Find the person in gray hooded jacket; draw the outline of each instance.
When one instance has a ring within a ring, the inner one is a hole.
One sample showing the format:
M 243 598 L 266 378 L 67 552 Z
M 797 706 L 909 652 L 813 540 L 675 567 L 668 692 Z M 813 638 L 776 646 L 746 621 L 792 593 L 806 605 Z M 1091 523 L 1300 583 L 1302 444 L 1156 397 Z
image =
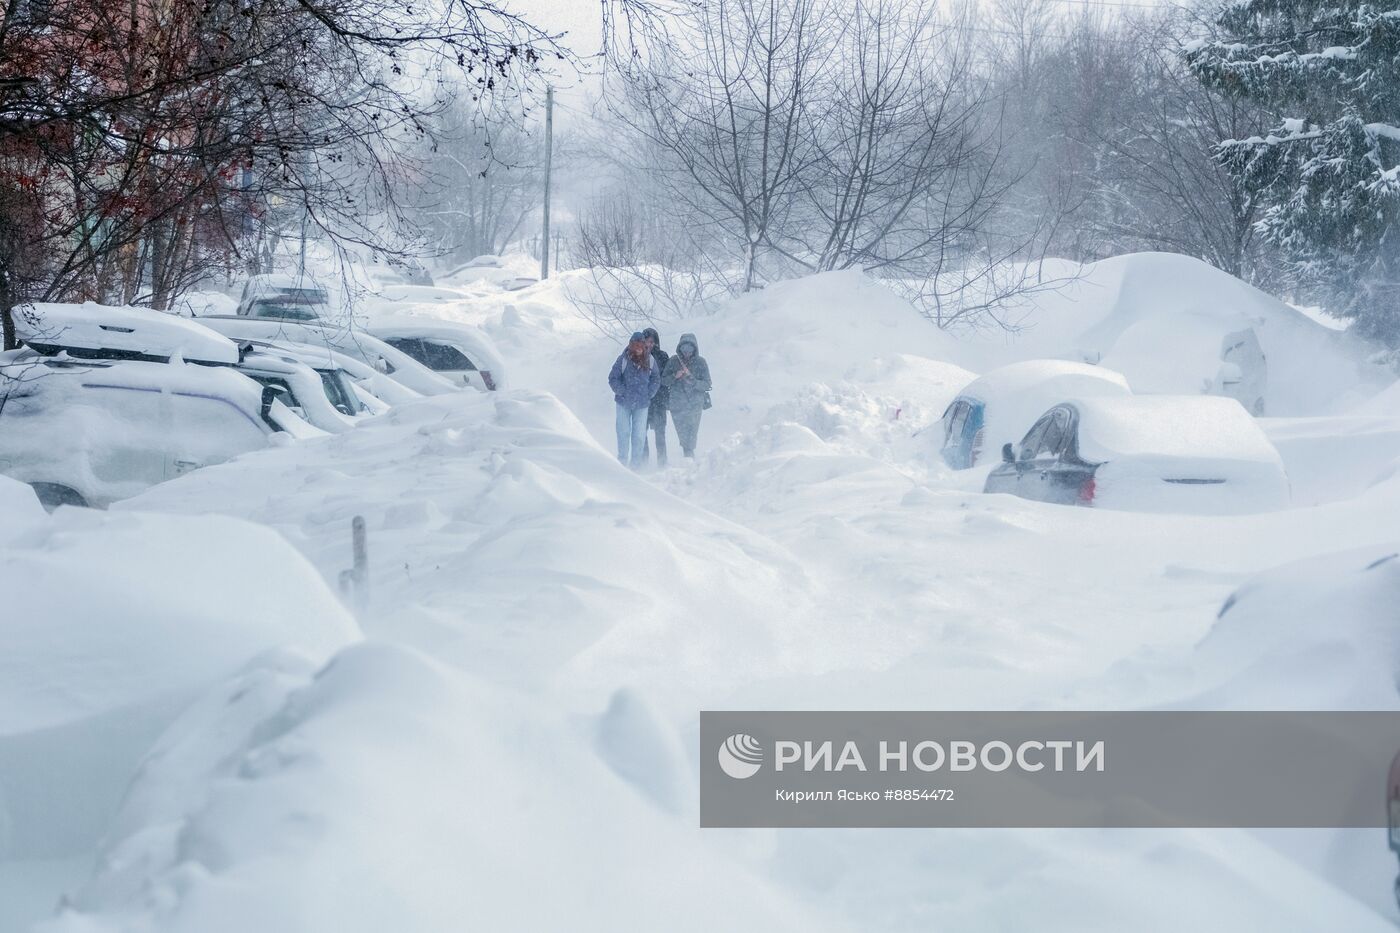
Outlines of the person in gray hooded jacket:
M 668 390 L 668 406 L 685 456 L 693 459 L 702 412 L 708 405 L 712 383 L 707 361 L 698 354 L 698 343 L 694 334 L 682 334 L 674 354 L 670 357 L 662 374 L 661 385 Z

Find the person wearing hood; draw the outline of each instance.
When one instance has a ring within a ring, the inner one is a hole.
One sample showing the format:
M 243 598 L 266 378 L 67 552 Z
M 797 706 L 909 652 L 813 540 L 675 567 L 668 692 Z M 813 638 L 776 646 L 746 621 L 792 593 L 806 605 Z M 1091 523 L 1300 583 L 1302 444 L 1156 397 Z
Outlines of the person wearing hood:
M 709 407 L 709 393 L 712 387 L 708 363 L 698 354 L 698 342 L 694 334 L 682 334 L 674 355 L 669 358 L 662 377 L 662 385 L 669 392 L 668 405 L 685 457 L 693 458 L 702 412 Z
M 665 467 L 667 463 L 667 448 L 666 444 L 668 387 L 662 385 L 652 399 L 649 407 L 648 418 L 648 428 L 655 432 L 656 463 L 658 467 Z M 658 373 L 663 373 L 670 357 L 660 346 L 661 341 L 658 331 L 650 327 L 642 330 Z M 649 452 L 648 447 L 644 444 L 643 459 L 645 460 Z
M 614 363 L 609 374 L 608 381 L 615 397 L 616 409 L 616 426 L 619 460 L 634 469 L 640 468 L 645 462 L 644 450 L 647 428 L 647 418 L 652 398 L 656 395 L 661 383 L 660 372 L 647 348 L 645 336 L 640 332 L 634 332 L 627 346 Z

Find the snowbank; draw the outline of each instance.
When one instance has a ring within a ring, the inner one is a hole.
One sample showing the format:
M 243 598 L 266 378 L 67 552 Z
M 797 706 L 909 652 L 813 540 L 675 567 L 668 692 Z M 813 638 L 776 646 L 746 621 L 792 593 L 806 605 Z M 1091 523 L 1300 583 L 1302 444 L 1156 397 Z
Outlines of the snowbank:
M 1395 381 L 1370 397 L 1359 402 L 1350 409 L 1350 413 L 1359 416 L 1381 416 L 1400 417 L 1400 381 Z
M 1400 417 L 1392 415 L 1358 415 L 1288 419 L 1261 419 L 1259 423 L 1283 459 L 1292 486 L 1295 505 L 1312 505 L 1340 501 L 1358 496 L 1371 485 L 1388 476 L 1394 464 L 1400 460 Z
M 1273 297 L 1193 257 L 1163 253 L 1133 253 L 1063 270 L 1062 284 L 1027 294 L 1005 312 L 1023 328 L 1017 335 L 965 335 L 964 342 L 987 363 L 1041 357 L 1099 361 L 1122 372 L 1138 391 L 1193 394 L 1218 371 L 1219 341 L 1225 334 L 1252 326 L 1267 358 L 1266 409 L 1275 416 L 1322 414 L 1340 409 L 1371 392 L 1386 373 L 1365 361 L 1372 349 L 1353 335 L 1327 328 Z
M 0 928 L 14 929 L 52 905 L 73 871 L 81 869 L 105 831 L 138 765 L 159 734 L 193 698 L 268 650 L 287 646 L 319 661 L 359 637 L 354 621 L 295 551 L 268 529 L 218 516 L 183 517 L 61 508 L 51 516 L 34 516 L 31 506 L 24 530 L 0 529 L 0 589 L 6 601 L 0 624 L 5 650 L 0 653 L 0 892 L 22 885 L 24 897 L 0 901 Z M 17 483 L 0 482 L 0 515 L 5 515 Z
M 356 626 L 334 596 L 298 555 L 272 530 L 218 516 L 185 517 L 62 508 L 38 526 L 9 541 L 0 560 L 0 592 L 6 593 L 5 652 L 0 653 L 0 736 L 51 727 L 166 693 L 200 689 L 232 672 L 254 654 L 271 646 L 294 645 L 321 657 L 355 637 Z
M 45 520 L 45 512 L 32 488 L 26 484 L 0 474 L 0 544 L 4 544 L 12 538 Z
M 440 286 L 468 287 L 485 285 L 498 289 L 504 286 L 516 287 L 527 280 L 535 280 L 540 270 L 539 259 L 520 253 L 512 253 L 504 256 L 483 255 L 435 276 L 435 282 Z
M 221 470 L 213 467 L 162 485 L 121 507 L 189 512 L 222 511 L 279 528 L 332 581 L 350 564 L 350 520 L 362 514 L 368 525 L 372 601 L 365 625 L 375 635 L 412 642 L 485 677 L 518 684 L 559 675 L 586 688 L 595 702 L 622 681 L 736 682 L 782 665 L 799 636 L 812 585 L 789 555 L 761 537 L 664 493 L 622 466 L 593 442 L 575 418 L 552 397 L 536 392 L 454 393 L 405 404 L 342 435 L 279 449 Z
M 318 673 L 280 658 L 253 667 L 191 709 L 162 739 L 131 792 L 94 877 L 40 933 L 93 933 L 145 929 L 184 933 L 294 929 L 300 933 L 432 933 L 459 928 L 611 931 L 621 929 L 710 930 L 732 918 L 745 927 L 782 930 L 814 929 L 822 920 L 713 849 L 690 820 L 679 821 L 633 790 L 595 751 L 587 730 L 525 696 L 489 689 L 410 650 L 368 643 L 346 650 Z M 644 722 L 618 738 L 635 748 L 648 739 Z
M 837 387 L 848 381 L 866 390 L 881 382 L 899 394 L 869 393 L 886 397 L 890 418 L 901 408 L 900 421 L 925 425 L 937 419 L 956 390 L 970 381 L 973 375 L 957 364 L 962 355 L 957 341 L 925 320 L 909 302 L 857 270 L 822 274 L 775 284 L 739 298 L 714 314 L 668 326 L 669 331 L 696 333 L 715 380 L 715 406 L 706 416 L 720 432 L 752 428 L 765 421 L 769 408 L 791 400 L 795 387 L 816 383 Z M 919 361 L 918 379 L 899 378 L 911 358 Z
M 1198 709 L 1400 709 L 1400 633 L 1395 624 L 1400 591 L 1400 545 L 1371 547 L 1294 562 L 1260 574 L 1240 586 L 1223 604 L 1215 624 L 1196 652 L 1199 681 L 1214 684 L 1189 704 Z

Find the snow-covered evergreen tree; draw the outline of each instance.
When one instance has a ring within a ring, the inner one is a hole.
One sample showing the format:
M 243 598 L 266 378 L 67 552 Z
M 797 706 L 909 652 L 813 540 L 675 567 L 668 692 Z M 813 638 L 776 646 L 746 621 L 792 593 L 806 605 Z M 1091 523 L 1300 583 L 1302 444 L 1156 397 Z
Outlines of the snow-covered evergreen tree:
M 1246 0 L 1225 5 L 1216 18 L 1217 36 L 1188 47 L 1188 64 L 1209 87 L 1261 101 L 1277 116 L 1275 125 L 1250 138 L 1221 141 L 1220 156 L 1233 171 L 1248 181 L 1268 204 L 1259 226 L 1265 238 L 1283 249 L 1300 294 L 1325 303 L 1332 312 L 1353 318 L 1360 332 L 1400 346 L 1400 177 L 1400 0 Z

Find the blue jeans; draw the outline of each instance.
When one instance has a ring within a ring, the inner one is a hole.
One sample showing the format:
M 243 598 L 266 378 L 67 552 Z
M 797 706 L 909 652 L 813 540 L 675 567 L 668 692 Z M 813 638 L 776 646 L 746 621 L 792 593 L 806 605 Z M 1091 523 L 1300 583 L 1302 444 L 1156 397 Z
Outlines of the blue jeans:
M 648 406 L 635 409 L 626 408 L 622 403 L 616 403 L 616 428 L 619 460 L 624 464 L 636 469 L 644 465 L 646 460 L 645 450 L 648 414 Z

